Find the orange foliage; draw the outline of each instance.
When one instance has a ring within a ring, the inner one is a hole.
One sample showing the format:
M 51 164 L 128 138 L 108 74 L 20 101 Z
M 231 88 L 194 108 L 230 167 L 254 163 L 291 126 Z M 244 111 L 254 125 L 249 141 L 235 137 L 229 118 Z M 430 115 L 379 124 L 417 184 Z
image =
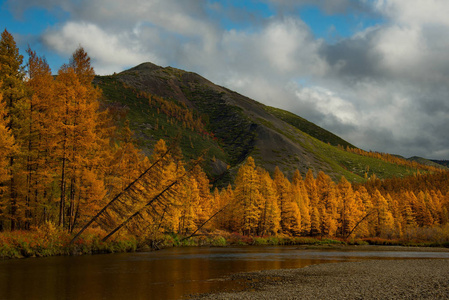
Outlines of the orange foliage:
M 75 51 L 69 64 L 62 67 L 55 79 L 45 61 L 29 50 L 29 77 L 22 87 L 15 77 L 15 87 L 7 89 L 0 85 L 0 230 L 27 229 L 51 222 L 69 230 L 79 227 L 116 194 L 120 192 L 154 161 L 159 162 L 150 172 L 145 183 L 135 188 L 133 194 L 119 201 L 121 209 L 130 212 L 143 206 L 149 198 L 175 179 L 180 181 L 165 197 L 163 202 L 155 202 L 150 213 L 140 215 L 149 225 L 144 228 L 142 234 L 167 232 L 183 234 L 191 234 L 212 216 L 217 215 L 203 230 L 222 229 L 248 235 L 334 236 L 344 238 L 398 238 L 411 236 L 413 232 L 424 232 L 426 228 L 446 228 L 449 221 L 449 172 L 405 160 L 392 155 L 347 148 L 351 152 L 426 171 L 409 177 L 380 180 L 373 177 L 363 184 L 352 184 L 343 177 L 337 185 L 323 172 L 318 172 L 316 179 L 310 169 L 304 177 L 296 170 L 291 181 L 277 168 L 272 179 L 268 172 L 256 166 L 251 156 L 239 169 L 235 181 L 235 186 L 211 193 L 209 179 L 198 165 L 187 173 L 180 149 L 168 147 L 162 140 L 157 143 L 150 159 L 138 150 L 127 123 L 120 131 L 113 128 L 107 112 L 100 111 L 98 100 L 101 94 L 91 83 L 94 75 L 89 56 L 80 48 Z M 178 122 L 190 129 L 209 136 L 201 119 L 183 104 L 178 104 L 150 94 L 140 94 L 149 100 L 150 105 L 168 116 L 171 122 Z M 0 79 L 5 79 L 5 69 L 13 66 L 20 71 L 20 58 L 14 50 L 9 62 L 0 61 Z M 118 210 L 109 214 L 102 222 L 110 224 L 122 222 L 123 217 Z

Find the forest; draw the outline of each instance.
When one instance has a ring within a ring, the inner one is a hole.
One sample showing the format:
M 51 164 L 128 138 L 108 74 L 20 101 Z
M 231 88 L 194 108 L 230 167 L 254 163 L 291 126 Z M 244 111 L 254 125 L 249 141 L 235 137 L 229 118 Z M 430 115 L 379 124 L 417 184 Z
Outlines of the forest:
M 325 172 L 309 170 L 305 175 L 296 170 L 292 178 L 287 178 L 278 168 L 272 174 L 256 165 L 250 156 L 240 166 L 232 184 L 222 190 L 213 187 L 201 166 L 201 158 L 189 161 L 184 159 L 176 140 L 157 142 L 150 157 L 141 152 L 126 121 L 119 124 L 111 111 L 101 105 L 102 91 L 92 84 L 95 74 L 88 55 L 82 47 L 75 50 L 68 63 L 62 66 L 55 77 L 46 60 L 31 49 L 26 50 L 29 58 L 25 63 L 11 34 L 6 30 L 1 34 L 0 49 L 0 255 L 7 256 L 48 255 L 92 250 L 78 250 L 88 241 L 99 249 L 111 247 L 107 241 L 120 246 L 123 241 L 141 243 L 201 235 L 254 237 L 266 238 L 273 237 L 285 238 L 312 237 L 316 239 L 331 238 L 344 241 L 399 240 L 408 241 L 430 241 L 445 245 L 449 244 L 449 173 L 435 167 L 405 178 L 379 179 L 372 175 L 363 183 L 351 183 L 343 177 L 336 183 Z M 186 108 L 174 105 L 161 98 L 149 96 L 149 105 L 158 105 L 165 114 L 181 122 L 184 128 L 207 133 L 200 121 Z M 350 148 L 346 150 L 361 155 L 375 155 L 359 150 Z M 383 159 L 398 161 L 396 157 L 383 155 Z M 65 250 L 50 252 L 50 247 L 60 247 Z M 137 247 L 126 244 L 124 250 Z

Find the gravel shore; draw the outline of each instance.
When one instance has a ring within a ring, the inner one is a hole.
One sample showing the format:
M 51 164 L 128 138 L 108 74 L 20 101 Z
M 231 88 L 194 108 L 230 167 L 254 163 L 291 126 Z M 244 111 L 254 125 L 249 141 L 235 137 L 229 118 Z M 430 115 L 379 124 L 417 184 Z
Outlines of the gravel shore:
M 369 260 L 354 262 L 331 263 L 314 265 L 299 269 L 272 270 L 248 273 L 234 274 L 231 279 L 245 282 L 246 288 L 240 292 L 232 292 L 203 295 L 199 299 L 449 299 L 449 259 L 405 259 L 401 260 Z

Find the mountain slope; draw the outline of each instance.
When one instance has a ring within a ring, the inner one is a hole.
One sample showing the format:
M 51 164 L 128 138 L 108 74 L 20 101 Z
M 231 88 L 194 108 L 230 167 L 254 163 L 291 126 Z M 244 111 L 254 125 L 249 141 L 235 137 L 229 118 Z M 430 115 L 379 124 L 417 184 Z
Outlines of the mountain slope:
M 449 160 L 430 160 L 433 162 L 445 167 L 449 167 Z
M 409 161 L 413 161 L 423 165 L 431 166 L 436 167 L 441 167 L 443 166 L 439 163 L 431 160 L 416 156 L 415 156 L 408 158 Z
M 411 168 L 390 163 L 374 158 L 366 157 L 345 151 L 336 145 L 353 147 L 350 143 L 304 119 L 289 112 L 267 106 L 223 87 L 216 85 L 197 74 L 169 67 L 165 68 L 149 63 L 144 63 L 131 69 L 112 76 L 96 77 L 96 84 L 104 90 L 104 105 L 126 113 L 142 149 L 148 152 L 159 138 L 169 139 L 178 133 L 182 134 L 181 147 L 186 157 L 194 157 L 207 148 L 208 154 L 205 164 L 205 169 L 212 178 L 229 175 L 228 168 L 232 171 L 251 154 L 257 164 L 272 172 L 277 165 L 288 177 L 298 168 L 303 175 L 310 169 L 316 173 L 323 171 L 338 180 L 342 175 L 352 181 L 363 181 L 365 173 L 374 174 L 379 178 L 411 175 L 417 170 Z M 192 121 L 184 116 L 191 116 Z

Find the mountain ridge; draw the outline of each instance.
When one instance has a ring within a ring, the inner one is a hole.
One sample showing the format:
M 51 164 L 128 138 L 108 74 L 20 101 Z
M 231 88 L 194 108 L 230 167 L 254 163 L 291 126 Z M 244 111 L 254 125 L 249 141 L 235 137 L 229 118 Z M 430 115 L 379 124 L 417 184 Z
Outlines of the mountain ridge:
M 130 69 L 111 76 L 96 76 L 95 83 L 103 89 L 105 103 L 125 105 L 129 113 L 131 126 L 140 142 L 142 149 L 147 152 L 156 138 L 171 138 L 175 132 L 182 131 L 183 139 L 181 147 L 184 153 L 191 157 L 207 147 L 210 151 L 206 168 L 211 177 L 222 176 L 236 169 L 248 156 L 252 156 L 258 165 L 272 172 L 277 166 L 289 177 L 297 169 L 304 175 L 311 168 L 315 175 L 322 170 L 336 180 L 343 175 L 351 181 L 363 181 L 367 176 L 374 174 L 379 177 L 406 176 L 417 172 L 411 168 L 386 163 L 344 151 L 345 147 L 356 148 L 351 144 L 332 133 L 290 112 L 265 105 L 229 89 L 215 84 L 198 74 L 170 67 L 163 67 L 150 63 L 144 63 Z M 175 124 L 169 113 L 164 116 L 157 104 L 152 99 L 167 102 L 194 115 L 197 122 L 201 122 L 205 132 L 198 133 Z M 163 134 L 158 125 L 163 123 Z

